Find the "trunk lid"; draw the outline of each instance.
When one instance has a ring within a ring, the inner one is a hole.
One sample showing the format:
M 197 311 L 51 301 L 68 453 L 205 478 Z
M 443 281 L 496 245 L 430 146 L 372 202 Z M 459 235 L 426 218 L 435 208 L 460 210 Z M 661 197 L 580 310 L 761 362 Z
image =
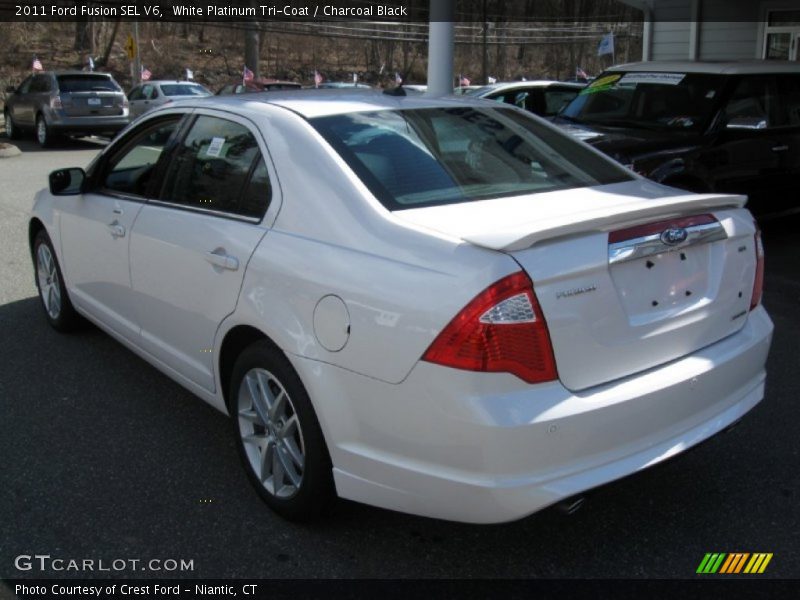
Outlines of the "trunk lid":
M 530 276 L 549 329 L 560 379 L 568 389 L 580 391 L 677 359 L 732 334 L 745 324 L 755 275 L 754 225 L 748 212 L 742 209 L 745 197 L 718 195 L 691 195 L 643 180 L 602 187 L 395 212 L 398 217 L 471 243 L 510 254 Z M 674 232 L 663 242 L 661 234 L 670 229 Z

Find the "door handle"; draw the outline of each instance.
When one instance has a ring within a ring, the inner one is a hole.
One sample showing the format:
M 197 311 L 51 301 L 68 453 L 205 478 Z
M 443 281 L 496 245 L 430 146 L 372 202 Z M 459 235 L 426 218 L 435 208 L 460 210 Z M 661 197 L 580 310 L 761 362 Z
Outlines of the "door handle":
M 774 146 L 772 149 L 773 152 L 783 152 L 788 150 L 790 146 L 786 145 L 781 145 L 777 146 Z
M 115 220 L 107 226 L 110 233 L 113 238 L 117 238 L 124 237 L 126 233 L 125 227 L 121 225 Z
M 239 266 L 239 262 L 237 258 L 226 254 L 224 248 L 218 248 L 205 254 L 206 260 L 212 264 L 221 268 L 234 271 L 238 270 Z

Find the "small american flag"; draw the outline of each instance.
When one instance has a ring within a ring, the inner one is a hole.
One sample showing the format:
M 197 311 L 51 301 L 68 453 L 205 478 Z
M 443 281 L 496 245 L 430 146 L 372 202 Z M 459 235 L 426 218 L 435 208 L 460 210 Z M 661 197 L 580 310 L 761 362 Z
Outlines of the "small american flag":
M 467 86 L 471 85 L 471 80 L 468 78 L 462 75 L 460 75 L 459 80 L 459 86 Z
M 254 72 L 252 71 L 245 65 L 243 71 L 243 77 L 242 75 L 243 82 L 250 82 L 254 80 Z
M 581 79 L 588 79 L 588 75 L 582 68 L 578 67 L 576 69 L 576 78 Z
M 43 66 L 41 62 L 38 58 L 34 57 L 32 64 L 32 70 L 35 71 L 43 71 Z
M 151 71 L 143 66 L 142 65 L 141 72 L 141 80 L 144 81 L 149 81 L 152 76 L 152 75 Z
M 314 79 L 315 87 L 317 87 L 322 83 L 323 79 L 322 75 L 317 71 L 315 69 L 314 74 Z

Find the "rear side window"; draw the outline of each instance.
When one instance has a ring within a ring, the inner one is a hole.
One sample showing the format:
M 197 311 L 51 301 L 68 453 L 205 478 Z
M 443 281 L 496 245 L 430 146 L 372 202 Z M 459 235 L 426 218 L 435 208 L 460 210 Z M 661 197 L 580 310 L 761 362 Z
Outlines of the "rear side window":
M 63 93 L 68 93 L 98 91 L 105 91 L 118 92 L 122 91 L 115 81 L 109 77 L 87 74 L 74 74 L 72 75 L 61 75 L 57 76 L 59 90 Z
M 517 195 L 533 195 L 544 192 L 627 181 L 633 177 L 623 167 L 585 147 L 579 142 L 514 109 L 457 107 L 356 113 L 317 118 L 310 121 L 337 151 L 380 201 L 390 210 L 455 203 Z
M 47 92 L 51 91 L 52 86 L 51 83 L 51 77 L 48 75 L 35 75 L 30 85 L 29 92 L 32 93 L 40 93 Z
M 251 217 L 262 217 L 270 200 L 270 189 L 265 167 L 261 169 L 263 162 L 255 137 L 247 128 L 240 124 L 224 119 L 207 116 L 199 116 L 176 151 L 168 169 L 161 199 L 184 206 L 224 212 Z

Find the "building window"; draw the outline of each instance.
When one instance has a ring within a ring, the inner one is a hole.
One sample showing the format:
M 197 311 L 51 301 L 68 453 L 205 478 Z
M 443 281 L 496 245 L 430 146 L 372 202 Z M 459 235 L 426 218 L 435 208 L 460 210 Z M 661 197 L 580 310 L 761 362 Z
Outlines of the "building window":
M 769 10 L 765 32 L 765 44 L 763 52 L 763 58 L 781 60 L 800 60 L 800 54 L 798 47 L 800 40 L 800 10 Z

